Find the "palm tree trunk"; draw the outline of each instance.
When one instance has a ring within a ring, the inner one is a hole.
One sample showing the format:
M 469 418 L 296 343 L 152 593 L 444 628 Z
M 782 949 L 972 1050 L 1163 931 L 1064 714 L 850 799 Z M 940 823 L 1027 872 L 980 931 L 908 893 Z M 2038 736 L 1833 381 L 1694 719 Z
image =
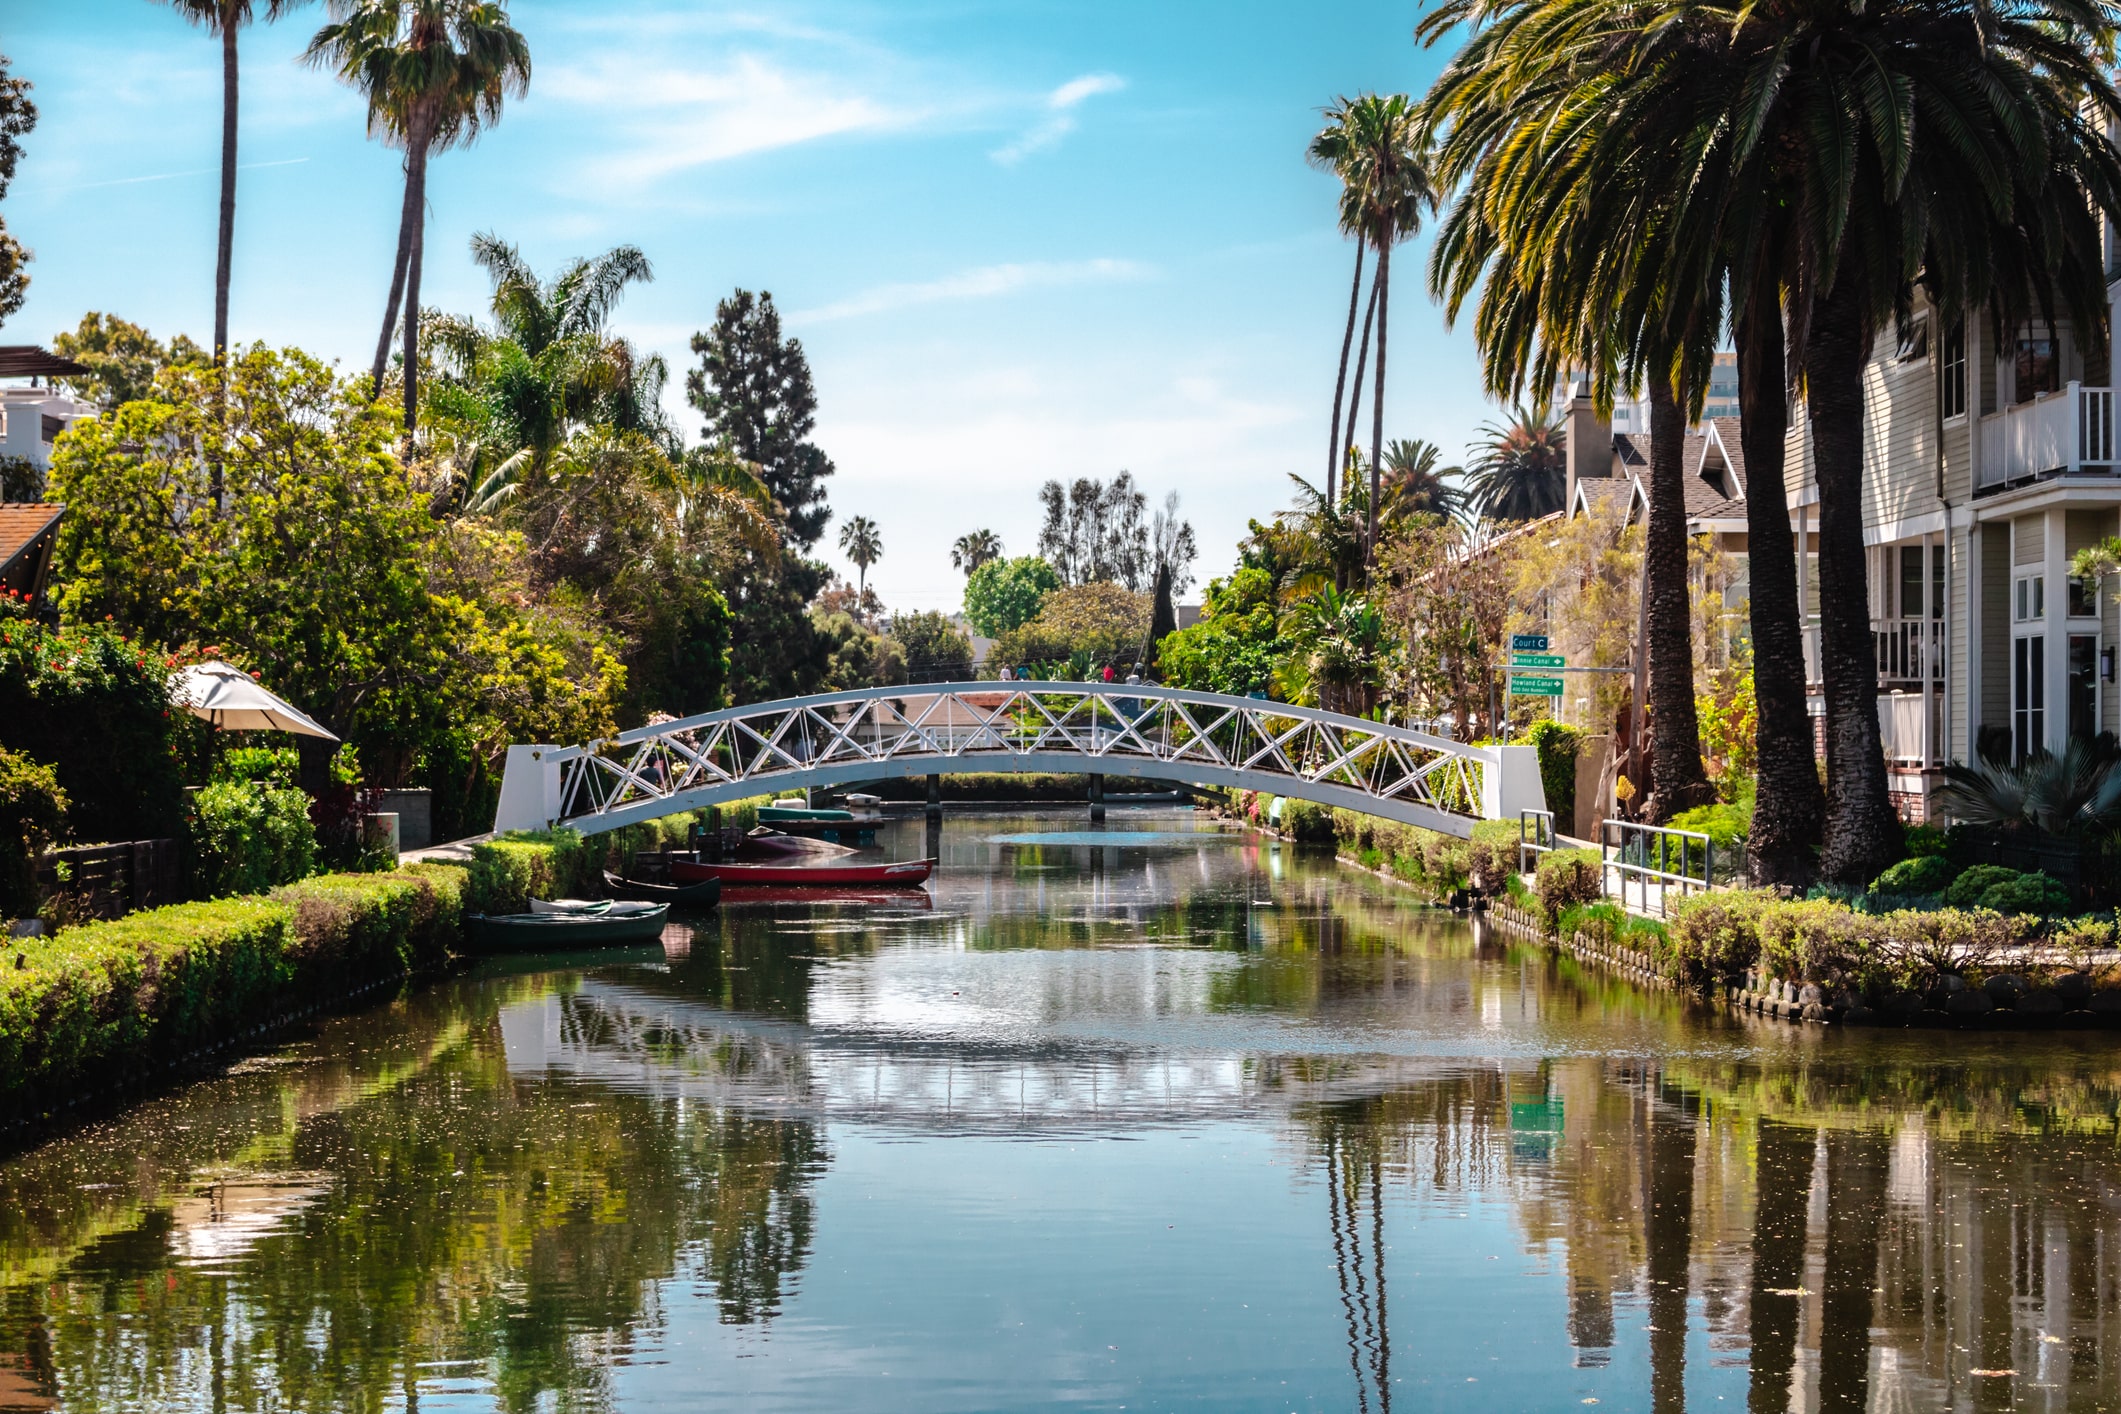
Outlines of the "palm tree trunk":
M 1900 856 L 1901 828 L 1888 796 L 1877 707 L 1876 647 L 1871 626 L 1862 518 L 1863 412 L 1862 368 L 1867 351 L 1852 255 L 1815 316 L 1806 349 L 1807 393 L 1820 504 L 1819 551 L 1822 674 L 1824 678 L 1827 744 L 1826 816 L 1820 862 L 1821 875 L 1835 882 L 1863 886 Z
M 1360 301 L 1365 245 L 1359 238 L 1348 313 L 1333 402 L 1332 428 L 1329 440 L 1329 459 L 1325 484 L 1326 500 L 1329 506 L 1333 503 L 1333 491 L 1338 470 L 1346 457 L 1341 435 L 1341 416 L 1350 354 L 1355 333 L 1358 307 Z
M 1794 542 L 1786 500 L 1784 461 L 1789 416 L 1785 343 L 1778 289 L 1774 280 L 1761 280 L 1737 328 L 1742 453 L 1745 465 L 1753 670 L 1756 705 L 1757 794 L 1747 858 L 1755 885 L 1803 885 L 1810 881 L 1825 808 L 1805 694 L 1805 673 Z
M 1374 568 L 1378 514 L 1383 422 L 1383 396 L 1385 387 L 1388 321 L 1390 252 L 1393 233 L 1388 220 L 1383 234 L 1377 271 L 1378 301 L 1377 337 L 1377 362 L 1372 402 L 1373 431 L 1369 471 L 1369 491 L 1365 537 L 1365 576 Z
M 427 142 L 423 139 L 408 150 L 408 186 L 412 193 L 413 222 L 406 273 L 402 347 L 404 396 L 403 426 L 408 438 L 416 431 L 418 400 L 418 357 L 419 301 L 422 257 L 424 245 L 424 185 L 427 166 Z
M 219 22 L 223 64 L 223 111 L 213 350 L 217 378 L 214 397 L 216 425 L 225 435 L 229 297 L 232 278 L 232 250 L 238 146 L 239 83 L 237 29 L 225 8 Z M 224 462 L 218 440 L 210 464 L 210 486 L 215 513 L 218 517 L 224 502 Z
M 1714 801 L 1700 758 L 1698 721 L 1695 702 L 1684 490 L 1685 416 L 1667 371 L 1658 368 L 1649 375 L 1648 390 L 1651 433 L 1649 501 L 1645 546 L 1646 659 L 1649 672 L 1647 694 L 1651 711 L 1651 793 L 1644 803 L 1644 819 L 1660 824 L 1681 811 Z
M 1879 1263 L 1878 1244 L 1881 1212 L 1884 1208 L 1890 1142 L 1878 1129 L 1830 1130 L 1827 1135 L 1827 1227 L 1819 1342 L 1820 1410 L 1867 1410 L 1868 1382 Z
M 409 145 L 406 162 L 406 177 L 398 241 L 385 315 L 373 363 L 371 397 L 379 393 L 386 369 L 393 335 L 396 330 L 415 234 L 421 224 L 423 196 L 422 183 L 415 179 L 413 150 Z M 424 152 L 420 159 L 424 166 Z
M 1357 427 L 1377 305 L 1377 286 L 1373 277 L 1370 295 L 1366 303 L 1359 344 L 1357 362 L 1350 397 L 1346 435 L 1341 441 L 1353 445 L 1358 437 Z M 1339 505 L 1329 495 L 1326 503 L 1328 511 L 1337 514 Z M 1344 468 L 1349 447 L 1345 444 L 1339 451 L 1341 462 Z
M 229 303 L 232 274 L 232 252 L 238 147 L 238 106 L 239 88 L 237 30 L 224 11 L 220 24 L 223 65 L 223 100 L 219 218 L 213 344 L 216 367 L 225 366 L 228 345 Z

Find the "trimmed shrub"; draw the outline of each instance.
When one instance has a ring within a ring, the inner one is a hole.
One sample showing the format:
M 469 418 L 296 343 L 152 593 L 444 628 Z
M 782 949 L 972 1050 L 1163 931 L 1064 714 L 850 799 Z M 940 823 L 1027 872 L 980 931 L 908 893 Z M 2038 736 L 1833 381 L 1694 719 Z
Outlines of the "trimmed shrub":
M 1923 895 L 1942 894 L 1958 875 L 1959 870 L 1940 854 L 1921 854 L 1904 860 L 1884 870 L 1870 885 L 1870 893 L 1878 895 Z
M 1470 840 L 1466 842 L 1467 876 L 1472 887 L 1491 895 L 1503 893 L 1505 880 L 1519 872 L 1522 827 L 1517 820 L 1484 820 L 1474 824 Z
M 1535 873 L 1537 892 L 1550 927 L 1555 927 L 1566 910 L 1577 905 L 1595 902 L 1603 896 L 1601 852 L 1593 849 L 1553 850 L 1539 857 Z
M 54 769 L 0 747 L 0 920 L 35 915 L 39 903 L 35 871 L 37 855 L 64 831 L 68 801 Z
M 2071 897 L 2066 887 L 2042 871 L 2021 873 L 2016 879 L 1998 882 L 1985 889 L 1976 901 L 1975 907 L 2005 914 L 2049 917 L 2066 915 L 2073 911 Z
M 190 828 L 196 891 L 208 897 L 227 897 L 259 893 L 306 876 L 314 869 L 317 845 L 308 796 L 302 790 L 239 779 L 223 779 L 202 788 L 195 798 Z
M 1757 961 L 1761 952 L 1760 921 L 1763 912 L 1781 903 L 1772 893 L 1744 891 L 1697 894 L 1671 903 L 1669 910 L 1669 929 L 1672 947 L 1667 960 L 1668 973 L 1676 983 L 1698 989 L 1708 988 L 1743 972 Z
M 2020 872 L 2002 865 L 1978 864 L 1965 869 L 1945 891 L 1945 902 L 1950 906 L 1964 908 L 1977 906 L 1980 898 L 1991 887 L 2016 880 Z
M 354 983 L 442 965 L 460 938 L 460 910 L 465 870 L 451 866 L 425 865 L 388 873 L 345 873 L 316 876 L 275 890 L 271 898 L 292 910 L 296 942 L 294 956 L 302 989 Z
M 55 1097 L 119 1078 L 146 1065 L 167 1062 L 261 1018 L 292 977 L 293 914 L 286 904 L 249 898 L 176 905 L 74 929 L 18 947 L 15 966 L 0 968 L 0 1104 L 14 1105 L 31 1095 Z
M 1547 807 L 1553 815 L 1558 829 L 1573 830 L 1577 756 L 1584 733 L 1580 729 L 1564 725 L 1548 717 L 1532 723 L 1525 740 L 1536 749 Z

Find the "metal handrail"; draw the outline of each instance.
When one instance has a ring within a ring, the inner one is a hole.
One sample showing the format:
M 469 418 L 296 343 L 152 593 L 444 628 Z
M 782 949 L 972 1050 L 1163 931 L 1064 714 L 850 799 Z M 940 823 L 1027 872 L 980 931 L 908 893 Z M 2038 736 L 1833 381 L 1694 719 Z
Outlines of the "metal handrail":
M 1663 915 L 1670 891 L 1677 887 L 1682 897 L 1713 889 L 1715 846 L 1712 837 L 1704 833 L 1609 819 L 1601 824 L 1602 880 L 1618 874 L 1620 902 L 1627 907 L 1630 881 L 1639 889 L 1639 912 Z M 1700 862 L 1700 873 L 1691 872 L 1696 857 Z M 1651 903 L 1651 888 L 1656 888 L 1656 904 Z
M 1518 861 L 1519 873 L 1531 873 L 1535 866 L 1528 861 L 1556 848 L 1556 835 L 1553 811 L 1525 809 L 1520 812 L 1520 835 Z

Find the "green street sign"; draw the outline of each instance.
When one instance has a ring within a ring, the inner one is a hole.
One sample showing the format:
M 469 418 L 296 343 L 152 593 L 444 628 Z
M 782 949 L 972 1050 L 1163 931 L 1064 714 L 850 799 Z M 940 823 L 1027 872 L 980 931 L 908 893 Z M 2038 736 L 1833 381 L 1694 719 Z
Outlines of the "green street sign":
M 1557 654 L 1539 653 L 1513 653 L 1510 664 L 1511 668 L 1561 668 L 1567 665 L 1565 657 Z
M 1514 695 L 1537 695 L 1555 697 L 1564 696 L 1564 684 L 1562 678 L 1549 676 L 1526 676 L 1512 675 L 1509 681 L 1509 692 Z
M 1544 652 L 1550 648 L 1549 636 L 1542 634 L 1512 634 L 1509 647 L 1512 652 Z

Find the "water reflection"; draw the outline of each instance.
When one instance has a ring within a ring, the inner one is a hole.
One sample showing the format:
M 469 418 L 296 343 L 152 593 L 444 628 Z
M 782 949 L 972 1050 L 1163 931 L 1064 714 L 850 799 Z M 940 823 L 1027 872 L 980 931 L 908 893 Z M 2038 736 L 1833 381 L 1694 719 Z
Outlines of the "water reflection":
M 992 840 L 1056 830 L 1051 818 L 952 822 L 933 908 L 778 902 L 713 914 L 654 949 L 561 964 L 512 962 L 407 997 L 0 1168 L 0 1408 L 400 1409 L 1009 1408 L 1056 1402 L 1225 1409 L 1576 1408 L 1589 1401 L 1652 1409 L 2102 1409 L 2121 1387 L 2121 1068 L 2106 1037 L 1977 1038 L 1789 1031 L 1713 1015 L 1488 936 L 1330 864 L 1247 841 L 1164 839 L 1186 819 L 1161 815 L 1135 847 Z

